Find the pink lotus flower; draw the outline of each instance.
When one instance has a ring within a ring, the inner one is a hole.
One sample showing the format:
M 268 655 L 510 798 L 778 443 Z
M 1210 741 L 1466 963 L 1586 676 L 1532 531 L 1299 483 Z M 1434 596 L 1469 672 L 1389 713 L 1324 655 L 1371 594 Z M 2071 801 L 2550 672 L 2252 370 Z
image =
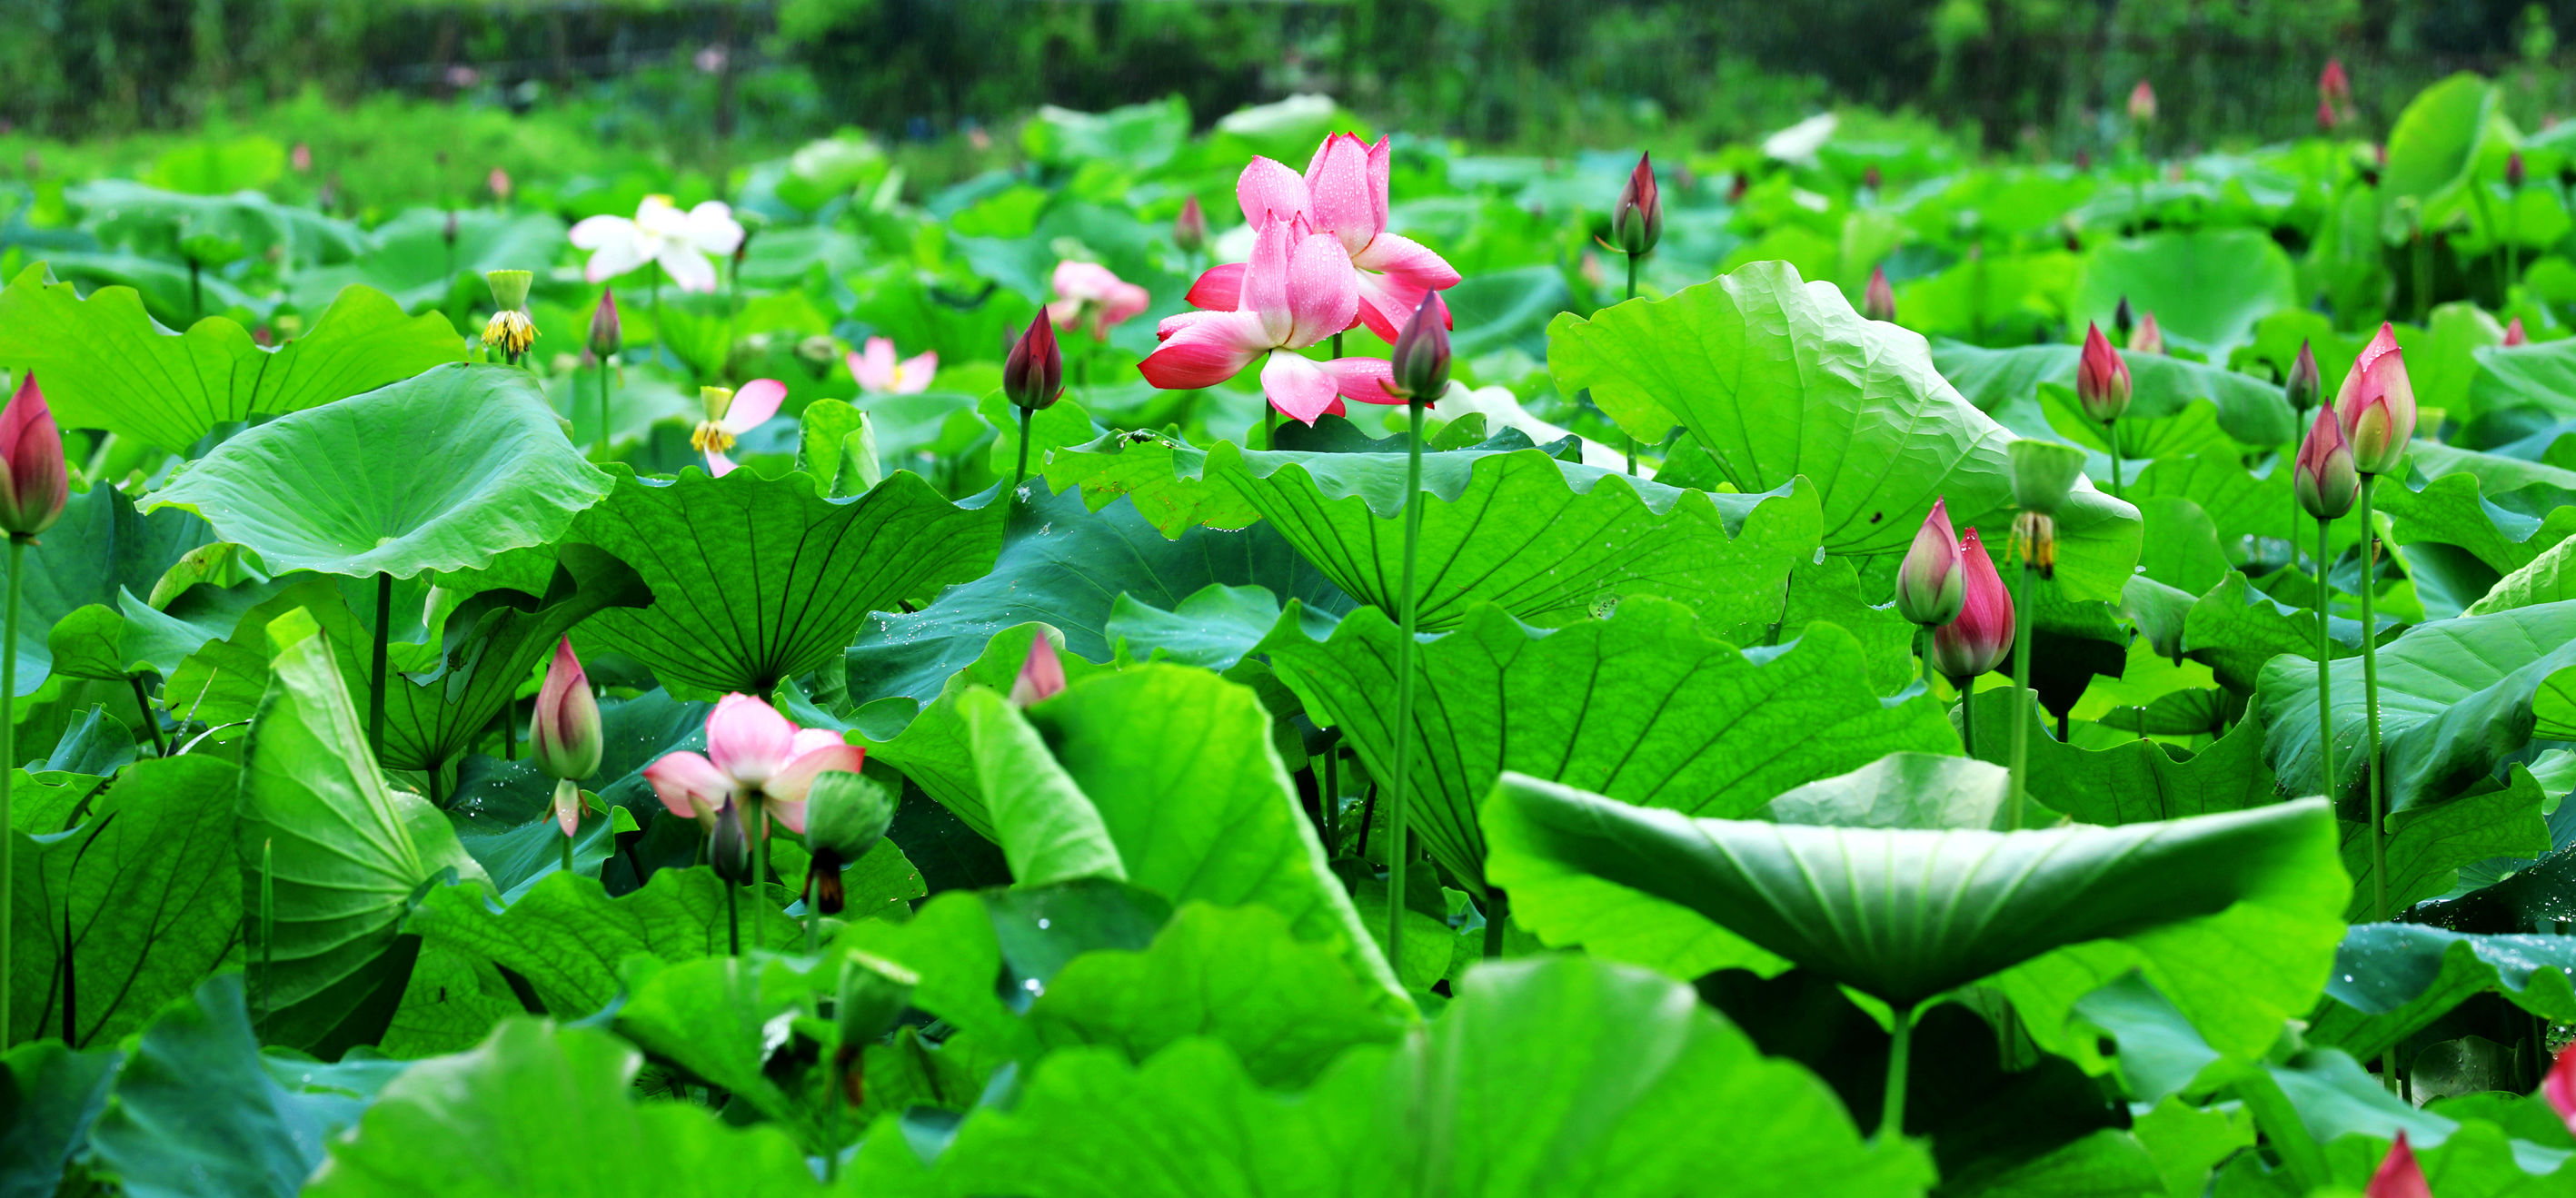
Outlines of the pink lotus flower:
M 2294 460 L 2294 497 L 2304 511 L 2318 520 L 2335 520 L 2348 513 L 2358 500 L 2358 478 L 2351 449 L 2331 408 L 2321 407 Z
M 38 387 L 34 371 L 27 371 L 5 408 L 0 408 L 0 531 L 19 537 L 32 537 L 53 526 L 64 510 L 68 496 L 68 479 L 63 442 L 55 420 Z
M 1144 312 L 1150 301 L 1149 293 L 1140 286 L 1125 282 L 1103 265 L 1068 260 L 1058 263 L 1051 280 L 1056 299 L 1047 305 L 1047 316 L 1060 329 L 1086 322 L 1094 340 L 1104 340 L 1109 328 Z
M 2132 400 L 2132 379 L 2124 360 L 2095 325 L 2088 324 L 2088 331 L 2079 356 L 2076 387 L 2080 404 L 2088 419 L 2107 425 L 2124 415 Z M 2151 323 L 2137 326 L 2141 332 L 2152 327 Z
M 1342 398 L 1375 403 L 1394 402 L 1384 388 L 1392 374 L 1386 360 L 1350 357 L 1318 362 L 1294 352 L 1345 329 L 1361 304 L 1359 280 L 1341 243 L 1329 233 L 1312 231 L 1305 217 L 1264 216 L 1249 267 L 1242 274 L 1233 310 L 1187 312 L 1165 319 L 1157 331 L 1164 344 L 1140 364 L 1141 373 L 1158 389 L 1208 388 L 1230 379 L 1257 358 L 1265 358 L 1261 385 L 1272 406 L 1309 425 L 1322 415 L 1343 411 Z
M 2548 1104 L 2570 1128 L 2571 1133 L 2576 1133 L 2576 1043 L 2560 1051 L 2541 1086 L 2541 1095 Z
M 2367 1186 L 2364 1198 L 2432 1198 L 2429 1184 L 2411 1148 L 2405 1131 L 2401 1129 Z
M 591 216 L 572 226 L 567 235 L 574 247 L 594 251 L 585 268 L 585 280 L 596 283 L 624 274 L 650 262 L 657 263 L 683 291 L 711 292 L 716 289 L 718 275 L 706 255 L 729 255 L 743 243 L 744 231 L 724 202 L 708 200 L 683 213 L 667 195 L 647 195 L 633 218 L 610 215 Z
M 1350 133 L 1331 134 L 1317 151 L 1302 177 L 1274 159 L 1255 157 L 1238 178 L 1237 195 L 1247 222 L 1260 229 L 1268 219 L 1303 219 L 1312 230 L 1334 236 L 1359 274 L 1355 318 L 1391 343 L 1425 294 L 1455 285 L 1462 276 L 1440 256 L 1416 242 L 1387 231 L 1390 145 L 1383 137 L 1372 147 Z M 1222 311 L 1237 309 L 1249 263 L 1220 265 L 1205 272 L 1186 298 L 1195 307 Z
M 818 729 L 799 729 L 760 698 L 737 693 L 724 696 L 707 720 L 707 754 L 681 750 L 664 756 L 645 769 L 645 778 L 672 813 L 706 822 L 730 800 L 756 800 L 766 813 L 793 831 L 804 831 L 806 798 L 817 776 L 829 771 L 858 772 L 864 761 L 864 747 L 847 744 L 839 733 Z
M 746 383 L 739 391 L 716 387 L 700 387 L 705 416 L 691 435 L 691 445 L 703 454 L 709 474 L 721 479 L 737 467 L 727 455 L 739 437 L 775 416 L 787 393 L 783 382 L 773 379 L 759 379 Z
M 2521 317 L 2515 316 L 2510 322 L 2505 332 L 2502 344 L 2507 347 L 2516 347 L 2528 345 L 2530 340 Z
M 846 355 L 847 366 L 863 392 L 901 394 L 921 393 L 927 389 L 935 376 L 939 357 L 934 349 L 898 362 L 896 348 L 891 338 L 871 337 L 865 344 L 863 351 L 853 351 Z
M 1965 579 L 1959 616 L 1934 631 L 1931 650 L 1932 667 L 1957 685 L 1991 670 L 2011 646 L 2015 631 L 2015 613 L 2012 599 L 1982 542 L 1977 528 L 1967 528 L 1960 549 Z
M 1041 632 L 1033 641 L 1009 695 L 1009 701 L 1015 706 L 1024 708 L 1053 697 L 1065 689 L 1066 680 L 1061 661 L 1049 639 Z
M 2417 405 L 2400 348 L 2390 325 L 2384 322 L 2382 328 L 2356 359 L 2341 386 L 2335 405 L 2342 429 L 2353 450 L 2356 470 L 2364 474 L 2386 474 L 2402 463 L 2417 422 Z

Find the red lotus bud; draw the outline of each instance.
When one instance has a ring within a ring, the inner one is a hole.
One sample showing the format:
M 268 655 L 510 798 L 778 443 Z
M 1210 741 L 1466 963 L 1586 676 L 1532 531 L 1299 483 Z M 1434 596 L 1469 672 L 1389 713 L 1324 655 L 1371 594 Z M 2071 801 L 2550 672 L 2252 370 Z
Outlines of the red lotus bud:
M 1612 213 L 1612 246 L 1633 257 L 1652 251 L 1661 237 L 1662 213 L 1658 186 L 1648 155 L 1642 155 L 1620 195 Z
M 2330 59 L 2321 72 L 2318 82 L 2319 94 L 2322 101 L 2338 104 L 2347 103 L 2351 100 L 2350 84 L 2344 68 L 2338 59 Z
M 1175 221 L 1173 235 L 1176 246 L 1186 253 L 1196 254 L 1203 249 L 1208 238 L 1209 228 L 1204 210 L 1196 196 L 1192 195 L 1187 198 Z
M 1065 690 L 1066 680 L 1062 665 L 1054 647 L 1042 631 L 1033 641 L 1009 695 L 1010 702 L 1016 706 L 1027 707 L 1055 696 Z
M 1426 403 L 1434 402 L 1447 390 L 1451 361 L 1451 347 L 1447 316 L 1437 291 L 1426 294 L 1399 334 L 1390 353 L 1391 374 L 1384 390 L 1397 398 Z
M 1916 625 L 1936 628 L 1957 619 L 1965 601 L 1966 574 L 1963 568 L 1963 551 L 1953 531 L 1944 498 L 1937 498 L 1900 566 L 1895 605 L 1899 613 Z
M 602 297 L 595 309 L 589 326 L 587 348 L 594 357 L 603 361 L 618 352 L 622 346 L 622 328 L 619 313 L 613 299 L 613 289 L 604 289 Z
M 2390 1149 L 2376 1170 L 2365 1191 L 2365 1198 L 2432 1198 L 2428 1182 L 2410 1146 L 2406 1132 L 2400 1128 Z
M 2524 184 L 2527 177 L 2525 165 L 2521 154 L 2516 150 L 2509 155 L 2505 172 L 2505 179 L 2510 189 L 2519 190 Z
M 584 672 L 566 637 L 560 640 L 536 697 L 529 735 L 533 761 L 546 776 L 576 781 L 599 771 L 604 745 L 600 712 Z
M 307 143 L 300 141 L 293 146 L 290 155 L 290 164 L 297 173 L 309 173 L 313 167 L 313 159 L 311 149 Z
M 2157 119 L 2157 103 L 2155 94 L 2148 80 L 2140 79 L 2129 95 L 2127 106 L 2130 121 L 2140 124 L 2151 124 Z
M 2108 425 L 2123 416 L 2130 405 L 2132 394 L 2131 376 L 2123 358 L 2093 324 L 2088 326 L 2088 331 L 2079 357 L 2076 384 L 2079 401 L 2088 419 Z
M 1870 320 L 1894 323 L 1896 316 L 1892 287 L 1884 271 L 1883 266 L 1875 267 L 1865 290 L 1863 313 Z
M 2322 390 L 2321 373 L 2309 343 L 2303 339 L 2302 346 L 2287 376 L 2285 383 L 2285 397 L 2295 412 L 2304 413 L 2307 409 L 2320 403 Z
M 2357 358 L 2340 388 L 2335 407 L 2359 472 L 2372 475 L 2391 473 L 2402 463 L 2417 422 L 2416 399 L 2391 325 L 2386 323 Z
M 1958 616 L 1932 634 L 1931 665 L 1957 686 L 1992 669 L 2012 644 L 2015 627 L 2012 599 L 1974 527 L 1967 529 L 1961 545 L 1963 600 Z
M 2165 349 L 2160 327 L 2153 312 L 2148 310 L 2140 315 L 2137 325 L 2127 338 L 2127 347 L 2130 352 L 2150 354 L 2163 354 Z
M 2528 345 L 2530 340 L 2521 317 L 2515 316 L 2508 324 L 2502 344 L 2507 347 L 2516 347 Z
M 513 191 L 512 177 L 502 168 L 497 166 L 490 169 L 487 178 L 487 186 L 497 203 L 505 205 L 509 202 Z
M 55 420 L 38 387 L 34 371 L 27 371 L 5 409 L 0 409 L 0 531 L 23 539 L 44 532 L 60 518 L 68 499 L 68 478 L 63 441 Z
M 2331 134 L 2339 122 L 2338 114 L 2330 102 L 2321 99 L 2316 110 L 2316 122 L 2320 131 Z
M 1062 355 L 1055 335 L 1053 323 L 1041 312 L 1008 350 L 1004 367 L 1004 392 L 1009 401 L 1020 407 L 1034 410 L 1049 407 L 1062 396 L 1064 371 Z
M 2333 410 L 2321 406 L 2306 437 L 2302 441 L 2294 465 L 2294 492 L 2300 507 L 2317 520 L 2336 520 L 2349 512 L 2358 500 L 2359 482 L 2351 450 Z
M 1877 164 L 1871 163 L 1865 167 L 1863 178 L 1863 185 L 1873 191 L 1881 190 L 1883 184 L 1883 177 Z

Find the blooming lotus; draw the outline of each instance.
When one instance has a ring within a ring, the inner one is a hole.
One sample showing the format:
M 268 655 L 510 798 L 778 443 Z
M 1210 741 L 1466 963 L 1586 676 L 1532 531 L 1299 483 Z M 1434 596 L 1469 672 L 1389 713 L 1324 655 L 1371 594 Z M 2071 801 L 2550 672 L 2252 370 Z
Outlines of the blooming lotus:
M 804 831 L 806 799 L 818 775 L 832 771 L 858 772 L 864 762 L 864 748 L 847 744 L 839 733 L 818 729 L 799 729 L 760 698 L 737 693 L 724 696 L 707 719 L 707 753 L 676 750 L 646 768 L 644 775 L 666 807 L 675 814 L 709 823 L 726 804 L 741 801 L 796 832 Z
M 1977 528 L 1967 528 L 1960 547 L 1963 578 L 1961 603 L 1957 617 L 1934 631 L 1931 650 L 1932 667 L 1958 687 L 1992 669 L 2011 646 L 2016 628 L 2013 601 L 1981 539 Z
M 2392 325 L 2386 323 L 2353 363 L 2341 387 L 2335 405 L 2344 435 L 2351 444 L 2357 471 L 2372 475 L 2389 473 L 2402 463 L 2417 422 L 2417 405 Z
M 2315 519 L 2334 520 L 2348 513 L 2357 501 L 2359 483 L 2352 452 L 2333 410 L 2320 406 L 2310 431 L 2301 443 L 2294 465 L 2294 495 L 2301 508 Z
M 1375 403 L 1395 403 L 1385 386 L 1392 376 L 1387 361 L 1353 357 L 1316 361 L 1294 352 L 1345 329 L 1361 304 L 1359 280 L 1340 241 L 1331 234 L 1314 230 L 1303 215 L 1284 219 L 1271 214 L 1262 220 L 1253 255 L 1242 275 L 1233 310 L 1187 312 L 1165 319 L 1157 331 L 1164 344 L 1140 364 L 1141 373 L 1158 389 L 1210 388 L 1231 378 L 1256 359 L 1265 359 L 1261 385 L 1272 406 L 1309 425 L 1322 415 L 1343 411 L 1343 398 Z
M 895 343 L 887 337 L 872 337 L 865 343 L 863 351 L 852 351 L 846 355 L 847 366 L 863 392 L 901 394 L 920 393 L 928 388 L 937 372 L 938 356 L 935 350 L 926 351 L 911 358 L 898 361 Z
M 1109 328 L 1143 312 L 1150 302 L 1149 293 L 1142 287 L 1122 280 L 1103 265 L 1068 260 L 1058 263 L 1050 283 L 1057 298 L 1046 306 L 1049 319 L 1061 329 L 1084 323 L 1095 340 L 1105 339 Z
M 703 454 L 709 474 L 720 479 L 737 467 L 727 455 L 740 437 L 774 416 L 786 395 L 785 383 L 774 379 L 756 379 L 736 391 L 718 387 L 700 387 L 705 416 L 692 433 L 691 446 Z
M 0 410 L 0 531 L 22 539 L 43 533 L 59 519 L 68 501 L 68 477 L 63 442 L 55 420 L 31 370 L 25 374 L 5 408 Z
M 1964 606 L 1966 579 L 1963 551 L 1946 510 L 1945 496 L 1934 503 L 1900 566 L 1896 600 L 1898 613 L 1919 626 L 1937 628 L 1957 620 Z
M 2076 384 L 2079 402 L 2088 419 L 2105 424 L 2115 421 L 2125 414 L 2132 399 L 2132 379 L 2124 360 L 2095 325 L 2090 325 L 2079 357 Z M 2140 325 L 2141 332 L 2152 326 Z
M 707 255 L 729 255 L 743 243 L 744 230 L 721 201 L 704 201 L 683 213 L 667 195 L 647 195 L 632 218 L 607 215 L 588 217 L 571 227 L 568 238 L 575 247 L 593 251 L 584 271 L 587 280 L 595 283 L 624 274 L 648 263 L 657 263 L 683 291 L 714 292 L 718 276 Z
M 1440 256 L 1417 242 L 1387 231 L 1390 146 L 1382 137 L 1373 147 L 1350 133 L 1329 135 L 1301 176 L 1273 158 L 1257 157 L 1242 172 L 1237 185 L 1238 201 L 1248 223 L 1259 230 L 1270 220 L 1302 221 L 1311 233 L 1332 235 L 1358 273 L 1355 313 L 1330 333 L 1349 328 L 1354 318 L 1391 343 L 1424 295 L 1456 284 L 1462 276 Z M 1222 311 L 1239 309 L 1251 263 L 1218 265 L 1203 274 L 1186 298 L 1195 307 Z

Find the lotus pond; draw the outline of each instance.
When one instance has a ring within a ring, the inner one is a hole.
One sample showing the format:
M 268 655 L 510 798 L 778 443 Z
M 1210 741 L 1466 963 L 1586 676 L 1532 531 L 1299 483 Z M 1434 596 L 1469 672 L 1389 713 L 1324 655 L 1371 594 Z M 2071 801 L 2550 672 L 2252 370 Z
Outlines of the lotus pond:
M 1717 150 L 1526 159 L 1374 130 L 1312 98 L 1234 114 L 1199 134 L 1179 103 L 1031 118 L 1019 167 L 924 191 L 855 134 L 733 176 L 494 181 L 479 200 L 355 214 L 207 184 L 275 146 L 208 140 L 153 174 L 12 191 L 0 233 L 0 524 L 8 541 L 0 1195 L 1641 1195 L 2493 1196 L 2576 1193 L 2576 806 L 2576 125 L 2515 129 L 2484 79 L 2460 75 L 2415 97 L 2381 140 L 2348 129 L 2244 151 L 2175 157 L 2154 142 L 2151 96 L 2110 152 L 2078 163 L 1983 160 L 1912 126 L 1852 112 Z

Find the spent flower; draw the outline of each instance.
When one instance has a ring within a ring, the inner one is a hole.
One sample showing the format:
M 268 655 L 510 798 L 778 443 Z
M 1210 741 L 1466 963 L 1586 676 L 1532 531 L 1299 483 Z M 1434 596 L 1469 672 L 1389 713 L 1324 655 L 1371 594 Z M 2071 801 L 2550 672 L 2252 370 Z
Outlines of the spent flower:
M 737 390 L 708 386 L 699 388 L 705 417 L 691 433 L 691 446 L 703 455 L 710 475 L 721 479 L 737 467 L 728 454 L 739 438 L 775 415 L 786 395 L 785 383 L 774 379 L 755 379 Z

